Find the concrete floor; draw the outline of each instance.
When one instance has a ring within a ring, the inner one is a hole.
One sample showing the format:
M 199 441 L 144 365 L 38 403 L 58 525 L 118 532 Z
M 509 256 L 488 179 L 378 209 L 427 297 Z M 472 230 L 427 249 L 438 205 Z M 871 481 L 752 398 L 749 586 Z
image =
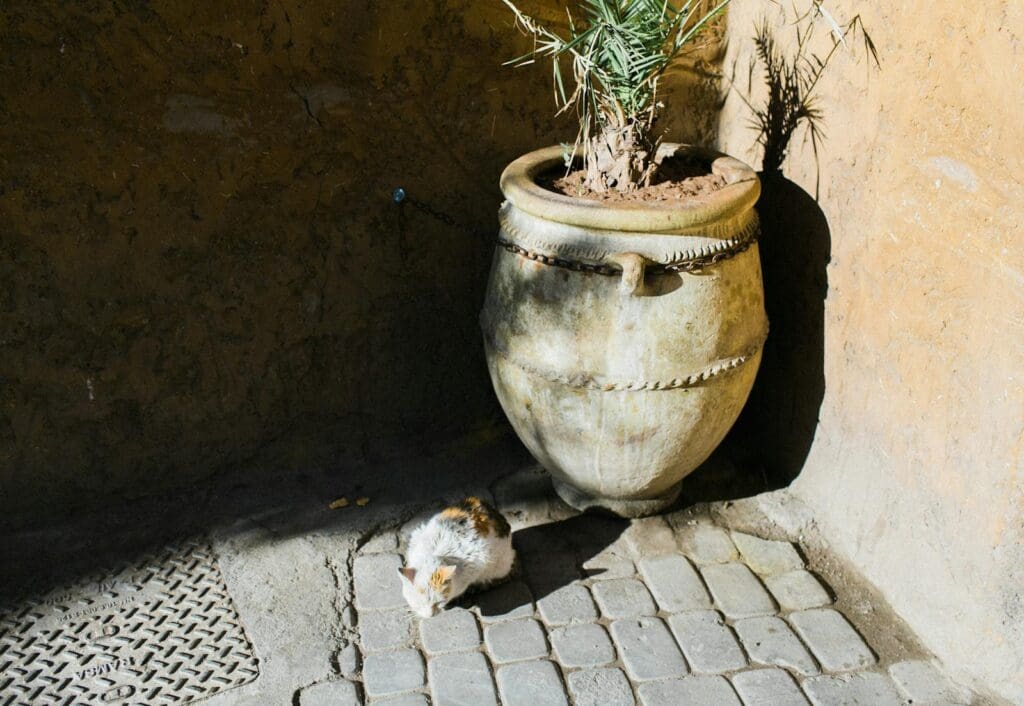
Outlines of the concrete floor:
M 379 704 L 763 704 L 979 704 L 984 702 L 943 678 L 917 640 L 871 588 L 831 554 L 809 511 L 781 490 L 735 501 L 694 502 L 664 516 L 631 522 L 573 512 L 553 496 L 546 476 L 515 452 L 428 461 L 342 480 L 330 475 L 284 480 L 279 487 L 225 486 L 167 503 L 149 502 L 16 534 L 3 544 L 4 600 L 0 620 L 0 705 L 76 703 L 148 704 L 196 701 L 216 706 Z M 512 522 L 521 562 L 512 581 L 487 592 L 470 595 L 441 617 L 422 622 L 403 609 L 396 574 L 408 529 L 449 502 L 473 493 L 493 500 Z M 328 504 L 343 496 L 348 506 L 332 510 Z

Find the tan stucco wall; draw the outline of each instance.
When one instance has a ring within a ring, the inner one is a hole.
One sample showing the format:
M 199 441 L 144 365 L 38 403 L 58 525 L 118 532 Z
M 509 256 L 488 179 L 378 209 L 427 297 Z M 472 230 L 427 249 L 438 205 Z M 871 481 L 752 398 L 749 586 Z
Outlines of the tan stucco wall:
M 826 141 L 820 157 L 821 179 L 820 208 L 827 222 L 831 245 L 823 314 L 823 346 L 805 352 L 808 371 L 823 363 L 824 391 L 809 456 L 792 489 L 814 506 L 835 543 L 891 600 L 892 604 L 954 673 L 1017 703 L 1024 703 L 1024 323 L 1024 80 L 1024 5 L 1015 0 L 885 2 L 878 0 L 835 0 L 826 4 L 838 18 L 861 14 L 880 51 L 881 71 L 872 73 L 864 61 L 836 61 L 820 84 Z M 731 56 L 745 72 L 755 22 L 764 12 L 763 4 L 746 0 L 732 5 L 729 34 Z M 745 107 L 734 96 L 728 101 L 720 123 L 722 147 L 757 163 Z M 808 194 L 815 193 L 815 158 L 799 134 L 782 172 Z M 784 50 L 793 51 L 792 34 L 778 34 Z M 761 206 L 793 209 L 793 201 Z
M 555 119 L 548 67 L 515 70 L 501 63 L 527 50 L 501 2 L 422 0 L 410 3 L 345 0 L 58 2 L 54 0 L 15 0 L 0 9 L 0 525 L 135 493 L 164 492 L 229 470 L 273 474 L 374 463 L 458 442 L 481 443 L 508 431 L 489 385 L 477 321 L 497 227 L 498 177 L 505 164 L 526 151 L 573 137 L 570 119 Z M 455 228 L 389 199 L 396 185 L 458 221 Z M 711 129 L 711 112 L 669 115 L 676 138 Z M 523 6 L 562 19 L 559 2 L 544 0 Z

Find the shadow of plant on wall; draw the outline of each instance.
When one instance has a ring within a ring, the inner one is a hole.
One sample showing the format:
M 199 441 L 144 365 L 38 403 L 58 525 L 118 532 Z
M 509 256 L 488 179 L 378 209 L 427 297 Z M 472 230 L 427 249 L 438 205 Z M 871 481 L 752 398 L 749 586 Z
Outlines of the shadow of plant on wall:
M 762 194 L 758 207 L 762 228 L 760 243 L 767 312 L 772 331 L 765 345 L 760 370 L 746 408 L 724 444 L 725 453 L 735 460 L 743 473 L 761 479 L 767 490 L 786 486 L 799 475 L 813 442 L 826 383 L 824 369 L 825 313 L 831 245 L 829 223 L 818 202 L 821 158 L 824 138 L 825 111 L 817 92 L 819 81 L 835 57 L 862 54 L 867 57 L 869 70 L 881 67 L 876 49 L 859 16 L 840 26 L 816 1 L 804 12 L 780 10 L 780 18 L 764 18 L 757 24 L 744 87 L 737 80 L 737 63 L 729 80 L 730 92 L 740 98 L 752 115 L 750 125 L 757 133 L 756 143 L 763 149 Z M 799 131 L 810 144 L 815 162 L 816 183 L 813 197 L 783 173 L 793 139 Z M 821 27 L 828 27 L 829 37 L 821 36 Z

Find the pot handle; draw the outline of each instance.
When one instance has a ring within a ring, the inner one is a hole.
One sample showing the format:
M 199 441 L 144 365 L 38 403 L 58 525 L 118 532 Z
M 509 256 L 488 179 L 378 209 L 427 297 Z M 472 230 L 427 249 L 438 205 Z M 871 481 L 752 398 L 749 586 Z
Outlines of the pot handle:
M 608 258 L 623 269 L 619 287 L 620 293 L 625 296 L 640 296 L 643 290 L 645 269 L 648 263 L 644 257 L 636 253 L 621 253 Z

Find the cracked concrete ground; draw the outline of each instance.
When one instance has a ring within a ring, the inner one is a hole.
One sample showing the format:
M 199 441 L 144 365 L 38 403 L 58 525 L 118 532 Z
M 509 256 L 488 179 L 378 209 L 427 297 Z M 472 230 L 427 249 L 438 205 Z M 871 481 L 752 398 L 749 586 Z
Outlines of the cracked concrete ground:
M 697 503 L 665 515 L 632 522 L 574 512 L 554 496 L 545 473 L 514 456 L 479 473 L 472 458 L 456 469 L 429 462 L 348 486 L 320 477 L 277 489 L 277 502 L 204 498 L 186 523 L 151 506 L 135 508 L 133 524 L 110 520 L 120 533 L 94 554 L 102 521 L 75 537 L 72 525 L 16 535 L 5 551 L 9 610 L 0 621 L 0 659 L 11 667 L 0 681 L 0 704 L 56 703 L 77 688 L 78 703 L 155 703 L 188 698 L 212 706 L 387 704 L 739 704 L 745 705 L 989 704 L 946 680 L 912 634 L 877 595 L 829 552 L 810 512 L 782 490 L 736 501 Z M 496 503 L 512 523 L 520 562 L 512 580 L 486 592 L 469 595 L 439 617 L 423 621 L 404 610 L 396 575 L 408 530 L 442 506 L 467 494 L 481 495 Z M 104 582 L 102 569 L 83 582 L 83 567 L 98 569 L 112 556 L 125 557 L 185 536 L 213 549 L 209 562 L 197 551 L 153 561 L 180 565 L 158 592 L 149 592 L 137 569 Z M 52 681 L 44 681 L 46 649 L 64 635 L 84 669 L 51 660 Z M 131 628 L 151 635 L 130 643 L 128 615 L 138 612 L 149 621 Z M 219 651 L 235 630 L 235 655 Z M 334 511 L 327 504 L 343 495 L 351 502 Z M 33 606 L 36 623 L 22 622 L 26 605 Z M 102 627 L 90 647 L 76 644 Z M 404 495 L 394 489 L 421 489 L 422 497 Z M 66 559 L 63 571 L 52 572 L 56 556 Z M 259 666 L 246 669 L 246 649 Z M 183 587 L 201 569 L 204 579 Z

